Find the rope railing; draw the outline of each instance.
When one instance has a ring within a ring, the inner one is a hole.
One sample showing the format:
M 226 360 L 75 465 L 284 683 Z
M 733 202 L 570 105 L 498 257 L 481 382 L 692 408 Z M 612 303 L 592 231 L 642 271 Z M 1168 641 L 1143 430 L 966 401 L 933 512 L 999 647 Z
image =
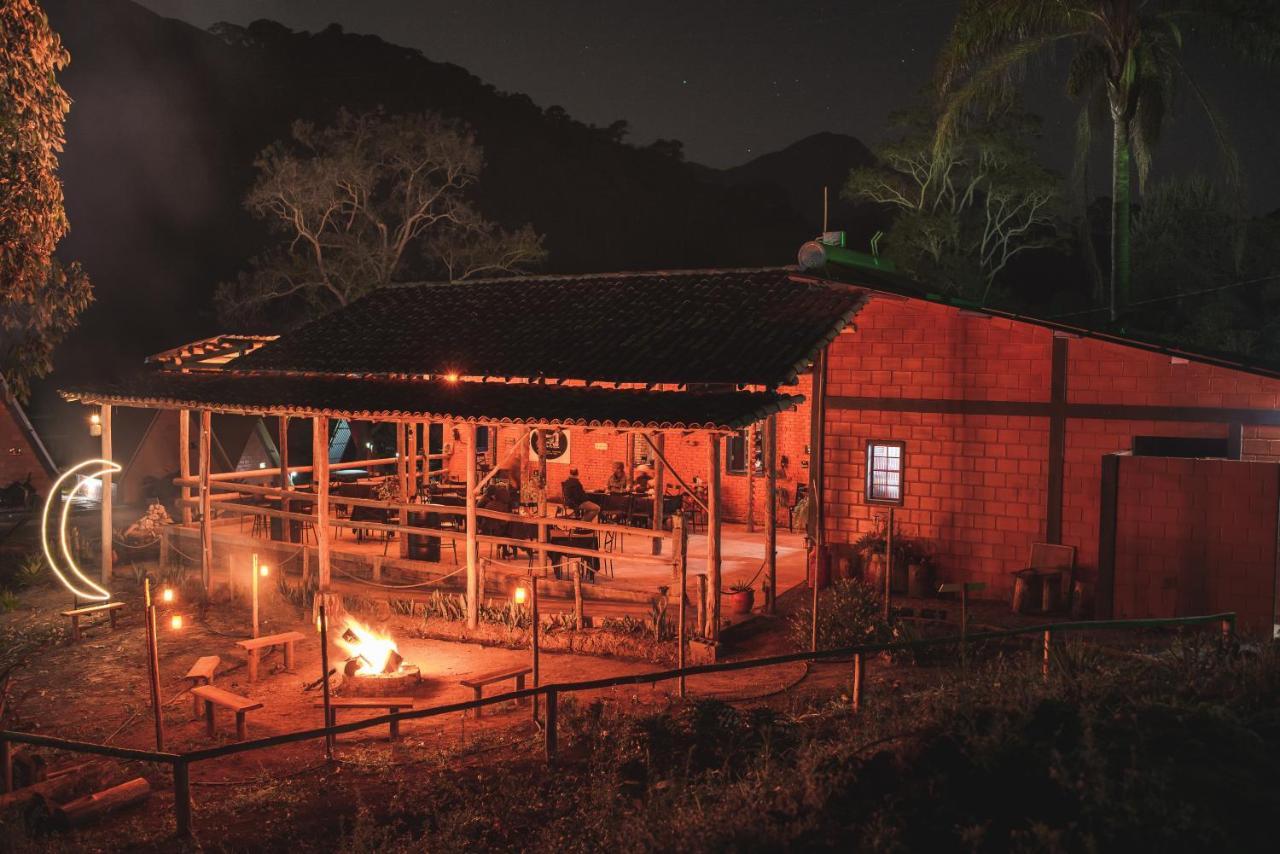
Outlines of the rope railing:
M 1042 635 L 1044 640 L 1044 675 L 1048 677 L 1049 645 L 1054 634 L 1081 632 L 1181 627 L 1219 623 L 1225 641 L 1234 634 L 1237 617 L 1233 611 L 1201 616 L 1050 623 L 971 634 L 902 641 L 879 642 L 825 650 L 803 652 L 587 680 L 546 684 L 461 702 L 380 715 L 358 721 L 309 729 L 177 754 L 118 747 L 12 731 L 0 731 L 0 755 L 5 793 L 12 790 L 12 743 L 22 743 L 131 760 L 170 764 L 173 768 L 177 835 L 184 838 L 191 835 L 189 764 L 290 744 L 455 713 L 538 696 L 545 702 L 543 733 L 547 764 L 554 764 L 557 753 L 557 702 L 561 694 L 662 682 L 702 675 L 738 671 L 798 662 L 853 659 L 852 709 L 859 711 L 865 670 L 862 660 L 866 655 L 903 650 L 916 650 L 955 644 L 967 645 L 1014 637 Z

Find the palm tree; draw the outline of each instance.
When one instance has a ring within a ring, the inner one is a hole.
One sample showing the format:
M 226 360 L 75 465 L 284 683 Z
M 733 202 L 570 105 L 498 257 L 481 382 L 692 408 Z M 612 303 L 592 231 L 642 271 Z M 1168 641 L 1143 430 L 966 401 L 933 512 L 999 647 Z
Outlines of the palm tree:
M 1077 163 L 1082 165 L 1091 140 L 1093 123 L 1101 116 L 1109 117 L 1112 125 L 1112 162 L 1110 308 L 1113 322 L 1131 294 L 1130 237 L 1132 166 L 1136 166 L 1140 189 L 1144 185 L 1155 145 L 1169 117 L 1176 93 L 1184 86 L 1204 109 L 1226 159 L 1227 181 L 1238 183 L 1238 168 L 1223 124 L 1181 62 L 1184 33 L 1213 38 L 1236 57 L 1271 62 L 1280 54 L 1280 14 L 1273 0 L 965 0 L 940 58 L 937 83 L 942 105 L 935 144 L 944 145 L 968 113 L 1001 109 L 1012 101 L 1028 60 L 1043 52 L 1053 56 L 1065 47 L 1072 51 L 1067 77 L 1067 93 L 1082 104 L 1077 136 Z

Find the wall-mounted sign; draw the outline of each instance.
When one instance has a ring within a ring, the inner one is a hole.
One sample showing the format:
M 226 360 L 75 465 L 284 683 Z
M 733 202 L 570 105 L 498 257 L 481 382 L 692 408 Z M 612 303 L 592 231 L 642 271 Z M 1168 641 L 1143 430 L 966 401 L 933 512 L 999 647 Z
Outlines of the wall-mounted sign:
M 545 430 L 547 444 L 546 453 L 546 461 L 566 464 L 570 463 L 570 436 L 568 432 L 562 429 Z M 535 430 L 529 437 L 529 458 L 537 461 L 540 457 L 540 437 L 544 432 Z

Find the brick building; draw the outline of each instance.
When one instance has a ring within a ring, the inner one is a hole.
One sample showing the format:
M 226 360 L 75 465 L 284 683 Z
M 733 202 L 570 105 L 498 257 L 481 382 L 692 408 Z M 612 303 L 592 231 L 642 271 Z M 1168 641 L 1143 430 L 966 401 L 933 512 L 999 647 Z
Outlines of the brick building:
M 1054 542 L 1076 547 L 1077 577 L 1096 587 L 1097 612 L 1119 618 L 1236 610 L 1256 631 L 1272 623 L 1276 606 L 1278 493 L 1280 481 L 1280 377 L 1266 369 L 1023 317 L 980 310 L 902 287 L 886 278 L 828 265 L 822 274 L 868 288 L 868 302 L 828 350 L 825 413 L 825 540 L 837 552 L 873 526 L 886 507 L 866 502 L 868 443 L 903 443 L 902 503 L 895 511 L 899 531 L 926 541 L 942 579 L 986 581 L 988 596 L 1009 596 L 1013 572 L 1027 565 L 1032 542 Z

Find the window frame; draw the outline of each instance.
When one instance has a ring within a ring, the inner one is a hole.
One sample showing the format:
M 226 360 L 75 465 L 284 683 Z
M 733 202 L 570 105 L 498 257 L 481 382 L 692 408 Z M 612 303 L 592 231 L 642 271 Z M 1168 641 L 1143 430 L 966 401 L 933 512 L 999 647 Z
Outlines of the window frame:
M 899 440 L 868 439 L 866 443 L 864 459 L 864 503 L 872 505 L 901 507 L 904 503 L 906 488 L 906 442 Z M 875 497 L 873 493 L 873 476 L 877 470 L 873 467 L 874 451 L 878 447 L 886 448 L 893 447 L 899 449 L 898 488 L 898 497 L 894 499 Z

